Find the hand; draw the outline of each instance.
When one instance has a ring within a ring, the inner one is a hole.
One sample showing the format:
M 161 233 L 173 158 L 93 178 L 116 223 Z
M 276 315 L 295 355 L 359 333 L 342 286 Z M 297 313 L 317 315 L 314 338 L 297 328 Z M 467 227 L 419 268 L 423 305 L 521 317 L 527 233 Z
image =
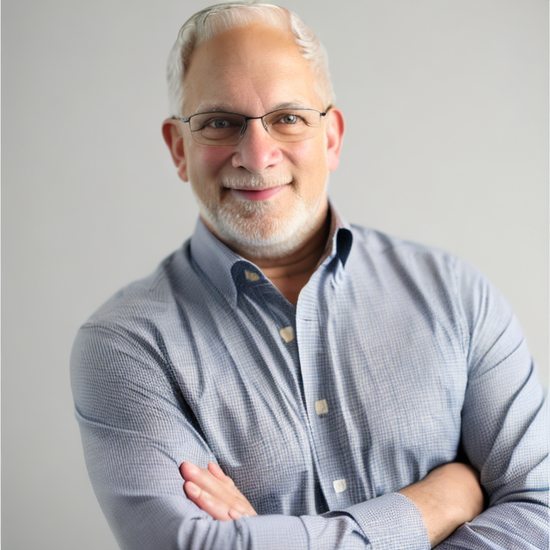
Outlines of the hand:
M 448 537 L 454 530 L 467 521 L 471 520 L 482 512 L 484 499 L 483 494 L 479 481 L 479 474 L 470 466 L 459 463 L 449 463 L 434 469 L 422 480 L 399 491 L 412 500 L 419 510 L 427 530 L 432 548 Z
M 202 469 L 189 462 L 185 462 L 180 465 L 180 472 L 185 481 L 184 490 L 189 499 L 215 519 L 223 521 L 236 520 L 245 515 L 252 516 L 257 514 L 249 502 L 236 487 L 232 479 L 224 473 L 217 464 L 210 462 L 207 469 Z

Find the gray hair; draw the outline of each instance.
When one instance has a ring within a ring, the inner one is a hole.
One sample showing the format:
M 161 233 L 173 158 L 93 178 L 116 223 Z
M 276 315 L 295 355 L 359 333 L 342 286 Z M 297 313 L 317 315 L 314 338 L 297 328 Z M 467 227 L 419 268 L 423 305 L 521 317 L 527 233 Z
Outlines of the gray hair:
M 176 41 L 169 55 L 167 71 L 170 116 L 182 116 L 184 94 L 183 89 L 183 80 L 187 69 L 190 56 L 196 46 L 219 33 L 232 28 L 260 21 L 271 26 L 287 30 L 291 32 L 304 58 L 310 62 L 315 76 L 315 90 L 326 107 L 334 103 L 335 98 L 330 77 L 326 50 L 312 30 L 304 24 L 298 15 L 274 4 L 248 1 L 213 5 L 196 13 L 181 28 Z

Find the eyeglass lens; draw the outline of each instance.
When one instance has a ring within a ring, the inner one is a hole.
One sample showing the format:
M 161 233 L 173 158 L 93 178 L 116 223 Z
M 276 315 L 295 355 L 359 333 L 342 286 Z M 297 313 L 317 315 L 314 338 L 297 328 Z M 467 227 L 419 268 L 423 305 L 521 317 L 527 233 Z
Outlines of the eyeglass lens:
M 238 143 L 242 136 L 245 125 L 252 123 L 244 115 L 222 112 L 201 113 L 191 116 L 189 122 L 192 135 L 195 141 L 202 144 L 231 145 Z M 262 117 L 266 130 L 275 140 L 290 142 L 300 141 L 311 138 L 315 135 L 320 122 L 321 115 L 318 111 L 310 109 L 286 109 L 273 112 Z

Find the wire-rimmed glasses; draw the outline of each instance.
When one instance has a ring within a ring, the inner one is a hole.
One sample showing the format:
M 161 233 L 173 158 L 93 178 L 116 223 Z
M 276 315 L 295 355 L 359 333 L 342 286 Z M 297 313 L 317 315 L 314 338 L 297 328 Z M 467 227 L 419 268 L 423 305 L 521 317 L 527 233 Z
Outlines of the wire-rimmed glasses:
M 276 140 L 284 142 L 298 142 L 314 137 L 323 117 L 327 114 L 328 109 L 324 113 L 310 108 L 290 108 L 276 110 L 259 117 L 251 117 L 236 113 L 219 111 L 198 113 L 186 118 L 173 116 L 172 118 L 189 124 L 191 134 L 195 142 L 204 145 L 236 145 L 242 138 L 246 130 L 249 120 L 261 120 L 266 131 Z

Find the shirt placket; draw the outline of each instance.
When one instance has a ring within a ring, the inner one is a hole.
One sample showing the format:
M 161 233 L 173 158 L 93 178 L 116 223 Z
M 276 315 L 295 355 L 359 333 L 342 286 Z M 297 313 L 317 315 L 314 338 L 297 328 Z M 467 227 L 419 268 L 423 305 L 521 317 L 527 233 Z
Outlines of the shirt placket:
M 337 390 L 323 373 L 328 372 L 333 368 L 330 350 L 331 342 L 320 328 L 327 320 L 325 316 L 330 307 L 331 295 L 337 286 L 336 280 L 342 275 L 336 271 L 342 267 L 335 261 L 331 267 L 328 266 L 316 272 L 300 295 L 296 317 L 296 333 L 304 391 L 306 411 L 308 416 L 313 452 L 318 470 L 318 477 L 323 494 L 330 510 L 341 510 L 354 504 L 353 494 L 356 482 L 354 471 L 339 443 L 339 434 L 345 427 L 340 400 L 347 397 L 338 395 Z
M 245 286 L 241 286 L 241 290 L 247 293 L 262 313 L 271 319 L 273 329 L 272 334 L 273 340 L 290 354 L 291 360 L 284 365 L 278 365 L 278 368 L 286 368 L 294 383 L 294 400 L 301 413 L 307 439 L 303 452 L 310 457 L 314 487 L 314 496 L 316 513 L 322 513 L 329 510 L 319 478 L 319 467 L 311 423 L 311 419 L 307 406 L 302 376 L 303 370 L 300 363 L 300 353 L 298 348 L 296 322 L 296 308 L 284 298 L 280 292 L 260 273 L 252 268 L 244 270 L 240 281 L 245 281 Z M 321 415 L 324 414 L 322 407 L 327 405 L 320 400 L 317 404 Z M 248 306 L 244 306 L 245 311 Z

